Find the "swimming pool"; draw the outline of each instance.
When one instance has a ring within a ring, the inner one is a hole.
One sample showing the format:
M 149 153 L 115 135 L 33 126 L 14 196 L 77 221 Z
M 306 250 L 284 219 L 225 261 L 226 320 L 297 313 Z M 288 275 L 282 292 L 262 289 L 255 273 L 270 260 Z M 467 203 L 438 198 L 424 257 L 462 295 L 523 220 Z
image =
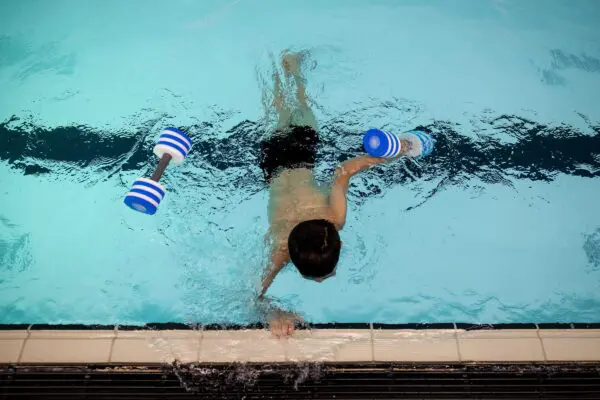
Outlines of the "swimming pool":
M 0 323 L 135 323 L 171 321 L 211 323 L 246 323 L 257 319 L 251 300 L 264 266 L 267 192 L 258 165 L 258 142 L 268 131 L 260 95 L 271 80 L 271 54 L 276 56 L 285 48 L 310 51 L 308 85 L 325 143 L 319 152 L 319 178 L 325 181 L 338 162 L 360 152 L 362 133 L 371 126 L 399 132 L 421 126 L 429 128 L 439 141 L 432 157 L 419 163 L 407 161 L 371 170 L 355 179 L 350 194 L 348 222 L 342 233 L 344 245 L 337 277 L 320 284 L 301 279 L 292 267 L 281 273 L 269 293 L 313 322 L 593 322 L 600 316 L 600 109 L 600 32 L 594 23 L 600 19 L 600 8 L 595 1 L 326 1 L 287 2 L 244 0 L 222 1 L 32 1 L 0 3 Z M 155 217 L 134 213 L 121 202 L 135 177 L 148 176 L 155 164 L 151 144 L 165 126 L 181 126 L 196 142 L 185 165 L 167 170 L 164 182 L 169 192 Z

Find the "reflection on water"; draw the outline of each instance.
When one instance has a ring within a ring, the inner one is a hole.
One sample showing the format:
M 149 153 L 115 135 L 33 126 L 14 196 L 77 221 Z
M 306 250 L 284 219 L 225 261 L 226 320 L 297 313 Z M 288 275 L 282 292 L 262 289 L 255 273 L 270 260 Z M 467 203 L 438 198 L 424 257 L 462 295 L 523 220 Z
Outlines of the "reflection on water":
M 585 240 L 583 248 L 590 264 L 596 270 L 600 269 L 600 228 L 591 234 L 585 236 Z

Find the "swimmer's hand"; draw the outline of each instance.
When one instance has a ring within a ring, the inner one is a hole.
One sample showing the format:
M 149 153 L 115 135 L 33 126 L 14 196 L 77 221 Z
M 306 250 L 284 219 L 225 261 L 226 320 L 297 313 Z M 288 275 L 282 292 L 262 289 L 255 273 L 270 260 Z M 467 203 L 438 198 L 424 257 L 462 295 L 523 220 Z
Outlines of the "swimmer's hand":
M 334 223 L 337 229 L 342 229 L 346 223 L 347 205 L 347 194 L 351 178 L 360 172 L 372 166 L 389 162 L 401 156 L 390 158 L 382 158 L 363 155 L 343 162 L 336 170 L 334 176 L 334 181 L 330 193 L 329 198 L 332 222 Z
M 304 322 L 302 318 L 295 314 L 294 313 L 281 311 L 279 310 L 273 313 L 270 323 L 270 330 L 273 335 L 279 338 L 291 336 L 295 330 L 295 322 Z
M 257 298 L 256 306 L 259 313 L 262 317 L 261 320 L 269 322 L 269 328 L 273 336 L 280 338 L 283 337 L 291 336 L 295 330 L 296 323 L 306 324 L 303 318 L 292 312 L 286 311 L 277 306 L 272 304 L 271 300 L 262 294 Z

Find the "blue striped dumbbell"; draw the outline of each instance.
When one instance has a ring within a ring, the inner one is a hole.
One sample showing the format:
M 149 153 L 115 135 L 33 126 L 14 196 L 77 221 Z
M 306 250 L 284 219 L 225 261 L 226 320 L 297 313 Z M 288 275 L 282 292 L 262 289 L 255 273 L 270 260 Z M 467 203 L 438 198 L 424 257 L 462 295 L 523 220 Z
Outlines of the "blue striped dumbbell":
M 397 157 L 400 153 L 412 157 L 423 157 L 429 155 L 433 150 L 435 143 L 435 139 L 429 134 L 420 130 L 413 130 L 400 135 L 390 133 L 377 129 L 369 129 L 363 137 L 363 144 L 365 149 L 368 154 L 374 157 L 391 158 Z M 403 149 L 402 141 L 406 141 L 409 145 L 407 149 Z
M 124 203 L 131 208 L 137 211 L 147 214 L 152 215 L 156 213 L 158 207 L 166 192 L 164 187 L 158 183 L 168 164 L 172 162 L 176 165 L 181 165 L 192 146 L 192 141 L 185 133 L 175 128 L 166 128 L 157 141 L 153 151 L 160 160 L 154 172 L 150 178 L 137 178 L 131 189 L 125 196 Z

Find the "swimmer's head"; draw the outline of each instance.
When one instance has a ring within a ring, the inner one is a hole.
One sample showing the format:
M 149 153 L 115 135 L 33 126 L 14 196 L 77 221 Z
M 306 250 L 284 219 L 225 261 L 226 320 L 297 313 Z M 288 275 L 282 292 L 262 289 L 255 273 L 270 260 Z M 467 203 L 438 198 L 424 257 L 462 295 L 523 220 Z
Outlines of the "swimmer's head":
M 320 282 L 334 275 L 341 248 L 341 242 L 339 234 L 335 227 L 331 222 L 324 220 L 309 220 L 300 223 L 293 229 L 288 238 L 288 247 L 291 260 L 297 268 L 304 278 Z

